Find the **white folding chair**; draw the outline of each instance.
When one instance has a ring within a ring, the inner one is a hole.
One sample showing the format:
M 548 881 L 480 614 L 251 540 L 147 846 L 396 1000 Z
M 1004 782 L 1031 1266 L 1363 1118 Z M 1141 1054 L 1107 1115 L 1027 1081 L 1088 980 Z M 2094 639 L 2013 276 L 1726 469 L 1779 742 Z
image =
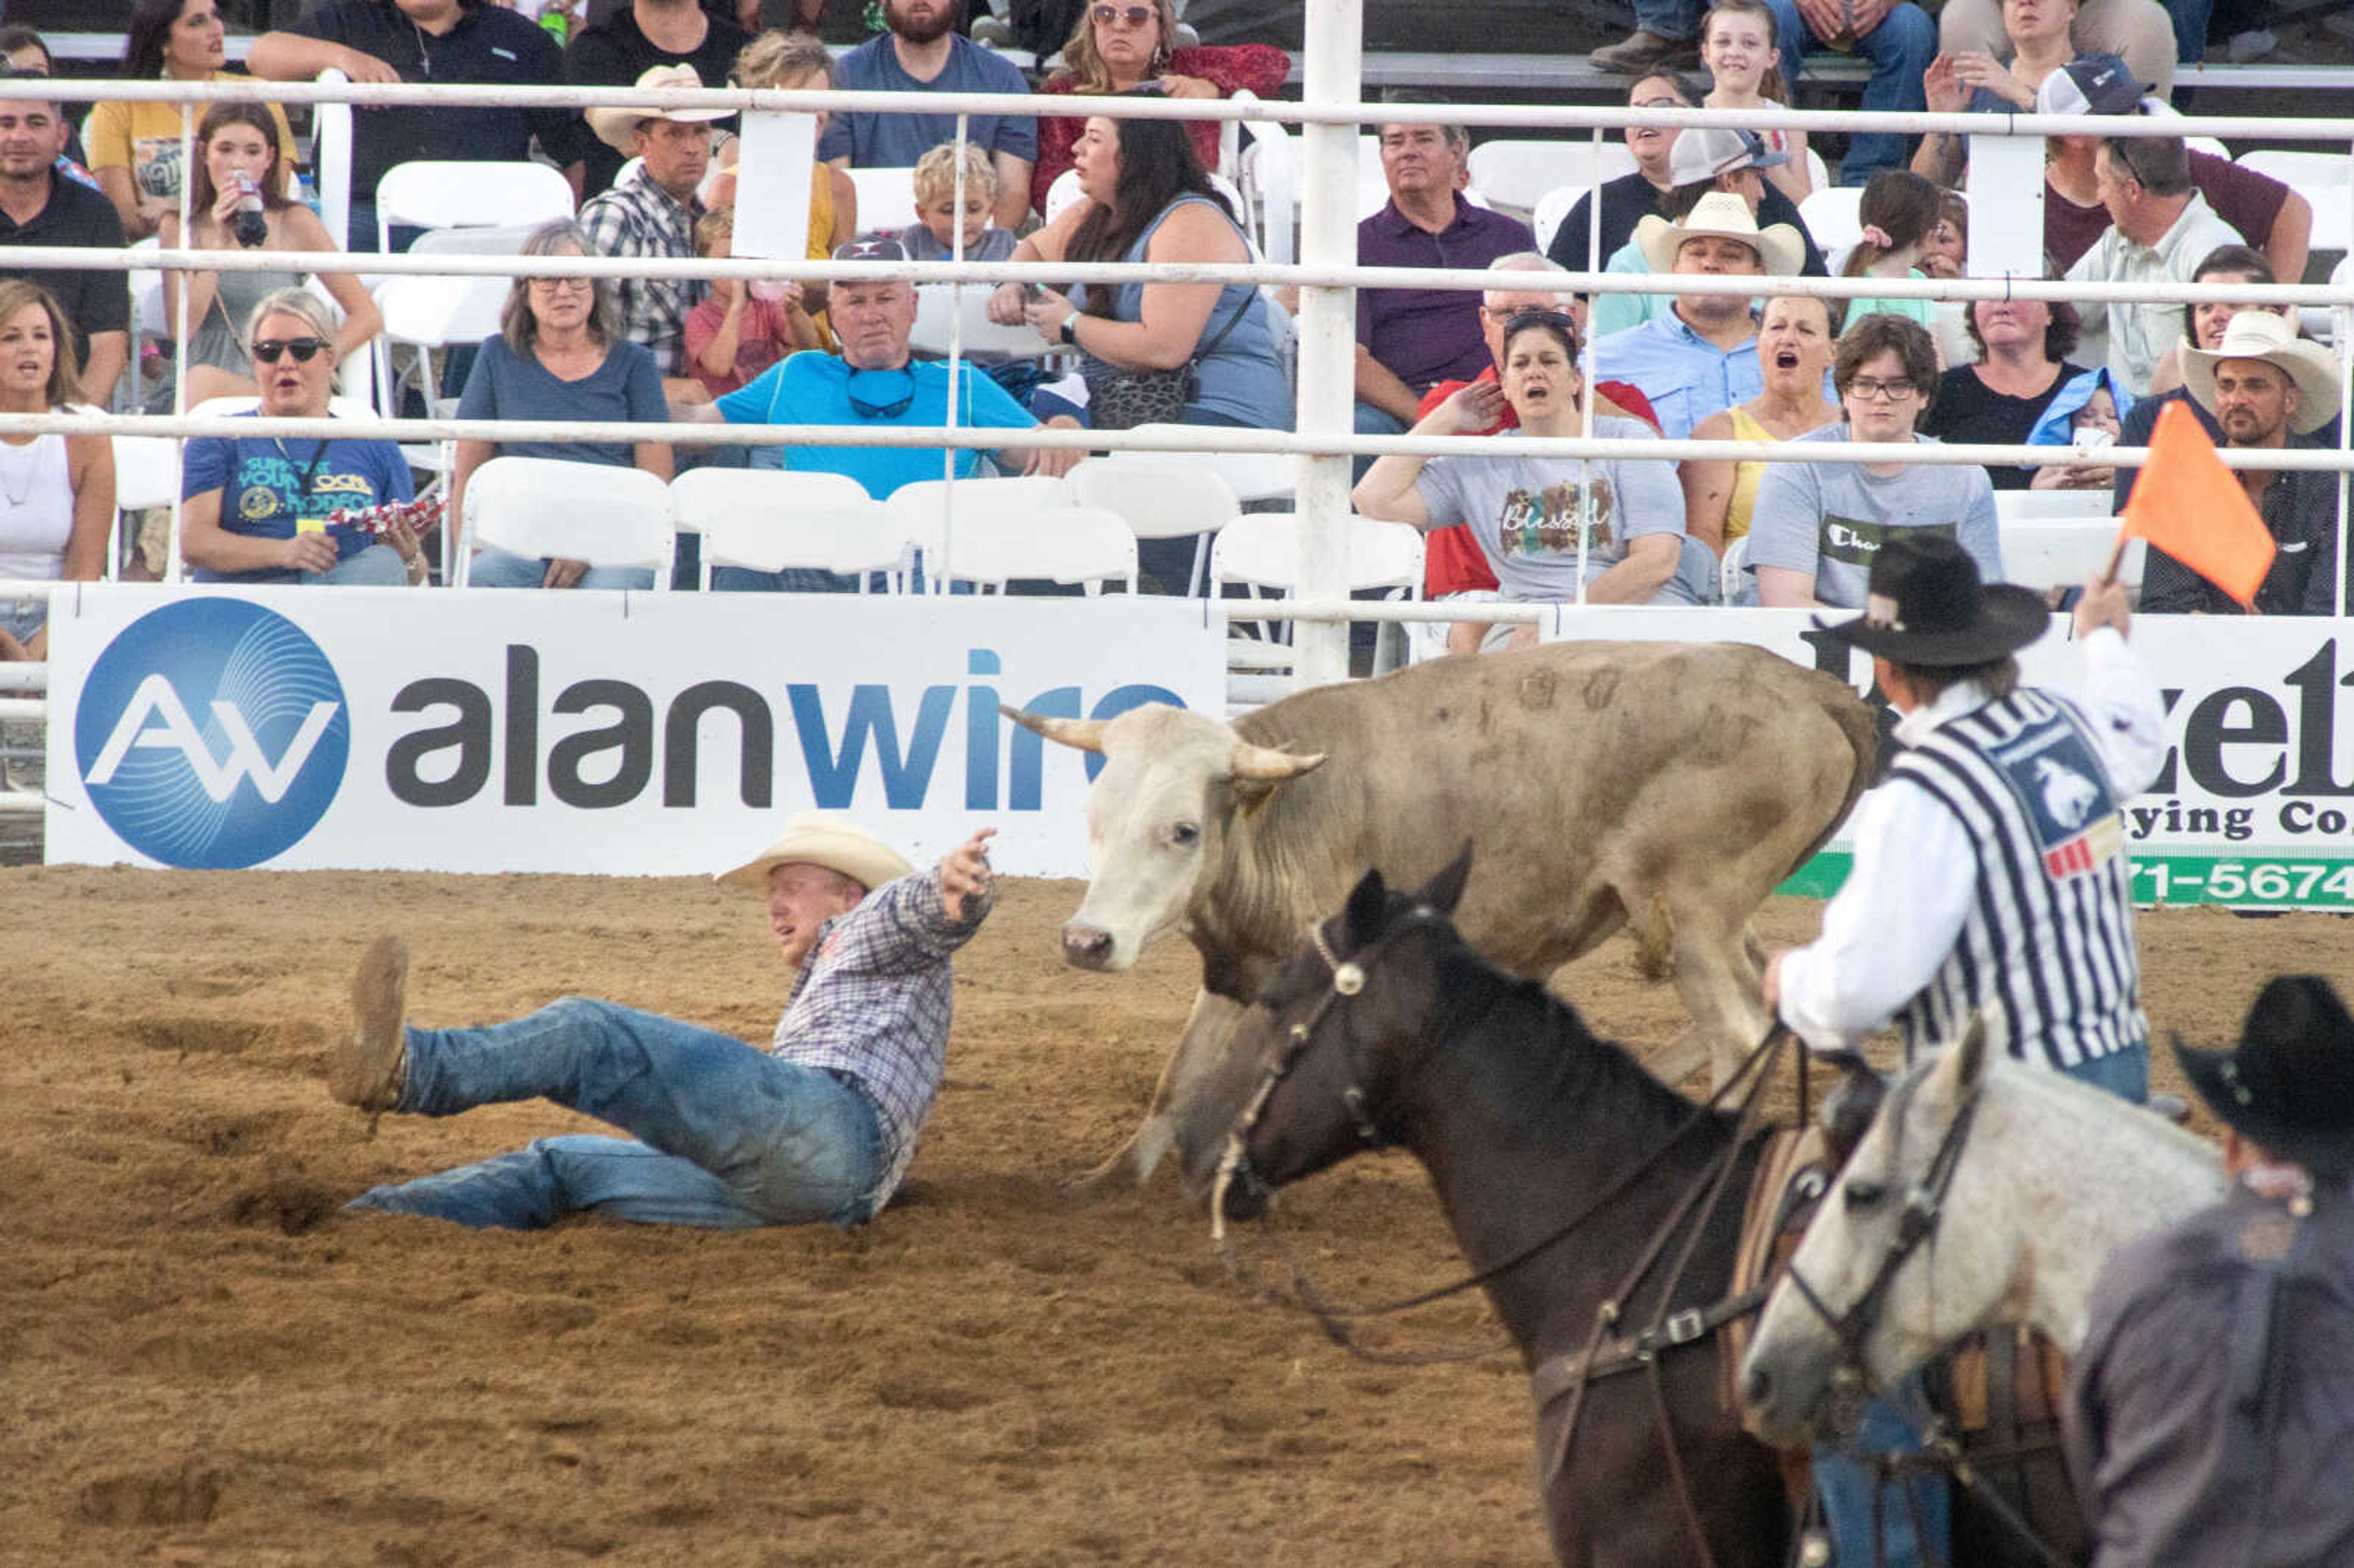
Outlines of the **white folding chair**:
M 1730 607 L 1740 603 L 1744 584 L 1744 577 L 1748 535 L 1744 535 L 1727 543 L 1719 566 L 1720 602 Z
M 1592 188 L 1586 185 L 1573 184 L 1554 186 L 1542 194 L 1532 210 L 1532 226 L 1539 250 L 1550 254 L 1554 238 L 1574 207 Z
M 1043 219 L 1049 224 L 1086 197 L 1079 185 L 1076 169 L 1066 169 L 1050 183 L 1042 214 Z
M 313 158 L 322 220 L 329 234 L 339 245 L 347 242 L 354 144 L 353 108 L 348 102 L 322 101 L 313 105 Z M 322 84 L 343 84 L 350 80 L 345 72 L 332 68 L 318 74 L 316 80 Z
M 1849 249 L 1861 238 L 1860 209 L 1861 188 L 1828 185 L 1811 192 L 1798 206 L 1801 217 L 1817 246 L 1827 259 L 1836 250 Z
M 1138 553 L 1136 537 L 1118 514 L 1108 509 L 1064 504 L 1032 505 L 1017 514 L 991 510 L 971 516 L 957 514 L 938 578 L 940 592 L 959 580 L 1003 592 L 1011 581 L 1034 580 L 1081 586 L 1087 597 L 1097 597 L 1107 582 L 1119 581 L 1131 596 L 1137 592 Z
M 1245 513 L 1221 530 L 1210 551 L 1210 596 L 1219 599 L 1226 583 L 1246 585 L 1256 599 L 1270 589 L 1279 598 L 1295 597 L 1302 573 L 1299 524 L 1295 513 Z M 1352 514 L 1344 524 L 1347 592 L 1384 591 L 1387 599 L 1420 599 L 1425 575 L 1423 535 L 1409 524 L 1379 521 Z M 1275 624 L 1279 616 L 1259 621 L 1260 641 L 1256 644 L 1229 638 L 1230 690 L 1247 701 L 1262 701 L 1278 693 L 1278 688 L 1249 679 L 1250 673 L 1291 668 L 1288 623 L 1278 642 Z M 1386 662 L 1377 658 L 1376 673 L 1383 673 Z M 1245 677 L 1238 684 L 1232 677 L 1237 672 Z
M 1469 180 L 1497 207 L 1518 214 L 1532 214 L 1547 193 L 1564 184 L 1594 185 L 1635 171 L 1635 161 L 1621 141 L 1498 139 L 1482 142 L 1470 150 L 1468 165 Z
M 168 507 L 180 493 L 181 470 L 176 443 L 168 438 L 118 435 L 110 438 L 115 470 L 116 514 L 111 522 L 105 567 L 106 580 L 116 580 L 122 565 L 125 518 L 150 508 Z
M 994 286 L 985 283 L 969 284 L 921 284 L 917 289 L 917 313 L 910 335 L 910 346 L 917 355 L 948 355 L 951 323 L 958 324 L 960 351 L 967 355 L 977 353 L 1017 358 L 1045 358 L 1063 351 L 1027 324 L 1006 326 L 989 321 L 985 308 Z
M 703 468 L 680 475 L 671 485 L 674 528 L 701 535 L 700 588 L 709 592 L 715 567 L 735 567 L 772 573 L 792 568 L 816 568 L 855 577 L 858 593 L 868 593 L 872 574 L 882 573 L 896 585 L 903 571 L 908 547 L 884 503 L 875 501 L 857 482 L 844 475 L 784 471 Z
M 1217 472 L 1241 504 L 1290 500 L 1297 489 L 1299 458 L 1287 452 L 1212 451 L 1158 454 Z M 1136 427 L 1137 432 L 1181 433 L 1198 440 L 1214 428 L 1171 424 L 1148 424 Z
M 2109 521 L 2114 514 L 2113 497 L 2109 490 L 1997 490 L 1995 493 L 1999 526 L 2006 531 L 2014 525 L 2056 522 L 2082 522 L 2089 520 Z M 2112 523 L 2109 531 L 2113 538 L 2115 529 Z
M 376 192 L 379 249 L 390 252 L 390 230 L 397 226 L 421 228 L 528 227 L 574 214 L 571 188 L 560 171 L 533 161 L 482 162 L 421 160 L 397 164 L 384 172 Z
M 2021 523 L 2002 528 L 2000 545 L 2005 580 L 2039 590 L 2079 587 L 2105 568 L 2117 539 L 2115 521 L 2103 517 Z M 2119 567 L 2118 579 L 2131 591 L 2137 591 L 2143 577 L 2147 545 L 2137 538 L 2130 542 Z
M 477 545 L 531 558 L 565 557 L 594 567 L 652 568 L 654 591 L 668 591 L 676 547 L 669 486 L 663 479 L 636 468 L 502 455 L 475 469 L 466 488 L 457 576 L 461 587 L 471 577 L 471 551 Z
M 1829 167 L 1819 153 L 1810 144 L 1805 151 L 1805 159 L 1809 177 L 1809 194 L 1832 187 L 1833 183 Z
M 856 190 L 859 230 L 896 234 L 917 222 L 912 169 L 904 167 L 853 168 L 847 170 Z
M 1062 479 L 1039 476 L 1000 477 L 916 482 L 900 486 L 885 503 L 899 537 L 912 545 L 921 560 L 926 592 L 940 593 L 951 558 L 961 546 L 961 532 L 968 523 L 1008 519 L 1017 522 L 1045 508 L 1066 504 L 1068 495 Z M 958 577 L 971 576 L 959 569 Z
M 1075 504 L 1108 509 L 1120 515 L 1137 539 L 1194 537 L 1196 548 L 1186 592 L 1200 591 L 1211 537 L 1241 514 L 1233 489 L 1217 471 L 1174 453 L 1122 452 L 1085 460 L 1066 475 L 1066 487 Z
M 1278 122 L 1240 122 L 1246 143 L 1240 154 L 1237 184 L 1248 202 L 1260 249 L 1270 260 L 1284 265 L 1292 261 L 1296 252 L 1296 153 L 1289 130 Z M 1235 96 L 1238 101 L 1246 95 L 1238 91 Z

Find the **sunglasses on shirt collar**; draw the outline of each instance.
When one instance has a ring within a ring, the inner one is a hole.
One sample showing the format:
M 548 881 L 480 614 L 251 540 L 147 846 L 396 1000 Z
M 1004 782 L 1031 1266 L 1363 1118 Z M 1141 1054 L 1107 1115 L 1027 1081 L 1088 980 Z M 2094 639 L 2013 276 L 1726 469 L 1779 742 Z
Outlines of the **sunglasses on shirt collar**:
M 917 381 L 911 369 L 902 368 L 896 372 L 866 370 L 853 368 L 845 380 L 845 394 L 854 412 L 864 419 L 892 419 L 905 414 L 911 407 L 916 396 Z M 861 397 L 858 387 L 859 378 L 863 376 L 886 376 L 894 374 L 905 377 L 905 390 L 888 401 L 870 401 Z
M 856 239 L 839 246 L 832 253 L 832 260 L 843 261 L 908 261 L 910 258 L 905 247 L 896 238 L 878 236 Z
M 307 364 L 332 346 L 328 340 L 315 336 L 291 339 L 264 339 L 256 341 L 251 347 L 251 356 L 255 361 L 265 364 L 276 364 L 282 355 L 291 355 L 298 364 Z

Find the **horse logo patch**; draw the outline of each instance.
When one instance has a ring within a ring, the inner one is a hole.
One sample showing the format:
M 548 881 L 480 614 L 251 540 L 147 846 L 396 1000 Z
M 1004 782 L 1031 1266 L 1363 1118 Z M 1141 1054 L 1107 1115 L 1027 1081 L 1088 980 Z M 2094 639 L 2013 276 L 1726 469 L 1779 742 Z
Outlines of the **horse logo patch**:
M 2020 803 L 2032 828 L 2044 871 L 2055 882 L 2095 873 L 2119 852 L 2124 842 L 2123 824 L 2102 767 L 2081 734 L 2062 719 L 2031 731 L 1993 755 L 1994 762 Z

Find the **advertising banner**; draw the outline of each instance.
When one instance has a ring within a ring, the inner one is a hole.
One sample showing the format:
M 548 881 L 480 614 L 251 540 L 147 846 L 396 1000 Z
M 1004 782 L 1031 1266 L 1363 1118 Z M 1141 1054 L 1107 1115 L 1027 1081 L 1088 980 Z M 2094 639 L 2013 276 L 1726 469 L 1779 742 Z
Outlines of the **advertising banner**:
M 923 864 L 982 824 L 999 828 L 993 859 L 1009 874 L 1085 874 L 1085 791 L 1099 759 L 1046 743 L 1000 716 L 1000 702 L 1057 716 L 1104 717 L 1152 700 L 1223 711 L 1224 627 L 1194 603 L 1172 599 L 457 592 L 90 586 L 53 598 L 46 853 L 52 863 L 689 875 L 716 870 L 758 850 L 789 812 L 814 806 L 848 811 Z
M 2130 643 L 2162 690 L 2168 750 L 2153 788 L 2126 804 L 2123 823 L 2138 899 L 2147 905 L 2220 904 L 2242 907 L 2354 909 L 2354 701 L 2340 695 L 2354 685 L 2354 620 L 2155 617 L 2135 620 Z M 1883 735 L 1895 717 L 1874 689 L 1871 658 L 1816 630 L 1812 612 L 1739 609 L 1658 610 L 1585 609 L 1543 628 L 1546 638 L 1745 641 L 1838 675 L 1882 708 Z M 2051 632 L 2020 656 L 2026 683 L 2081 690 L 2084 665 L 2065 617 L 2054 617 Z M 1844 845 L 1834 845 L 1789 885 L 1789 890 L 1828 895 L 1846 872 Z M 2337 728 L 2344 713 L 2349 736 Z

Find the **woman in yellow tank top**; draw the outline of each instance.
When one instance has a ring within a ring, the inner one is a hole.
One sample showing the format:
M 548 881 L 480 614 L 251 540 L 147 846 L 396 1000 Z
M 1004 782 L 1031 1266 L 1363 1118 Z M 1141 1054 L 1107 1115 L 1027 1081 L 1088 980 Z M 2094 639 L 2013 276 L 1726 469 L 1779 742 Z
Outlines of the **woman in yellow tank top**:
M 1692 429 L 1691 440 L 1766 443 L 1790 440 L 1841 418 L 1840 407 L 1822 394 L 1837 347 L 1838 326 L 1832 316 L 1840 302 L 1791 295 L 1771 299 L 1765 305 L 1757 344 L 1764 389 L 1759 397 L 1705 418 Z M 1687 509 L 1687 532 L 1722 556 L 1729 543 L 1746 535 L 1764 462 L 1694 459 L 1682 464 L 1680 474 Z
M 769 30 L 758 36 L 739 52 L 733 72 L 733 86 L 786 90 L 818 90 L 832 87 L 831 56 L 815 36 Z M 848 174 L 818 161 L 812 170 L 806 260 L 823 260 L 857 235 L 856 190 Z M 716 152 L 703 196 L 711 208 L 733 207 L 736 200 L 741 141 L 732 141 Z M 808 311 L 830 348 L 833 340 L 823 313 L 824 284 L 811 283 L 802 286 Z M 817 113 L 817 129 L 822 134 L 827 115 Z

